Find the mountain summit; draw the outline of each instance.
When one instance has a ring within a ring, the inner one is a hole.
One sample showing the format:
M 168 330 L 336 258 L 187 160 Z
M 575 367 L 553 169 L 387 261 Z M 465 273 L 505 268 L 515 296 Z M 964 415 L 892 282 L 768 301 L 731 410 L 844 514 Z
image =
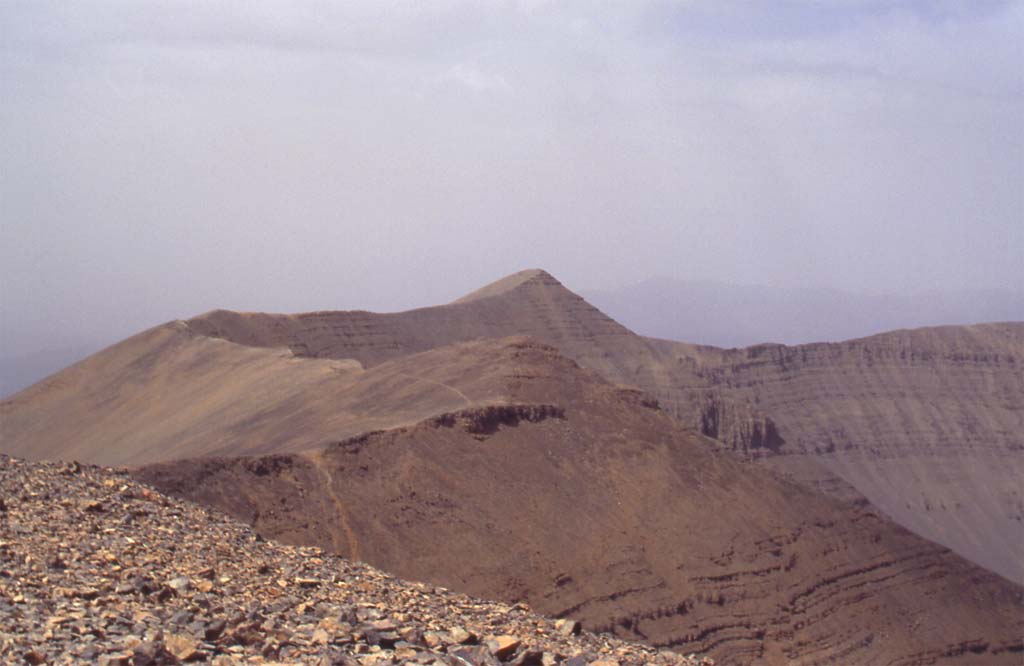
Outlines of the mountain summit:
M 736 663 L 832 660 L 926 662 L 940 656 L 981 654 L 986 663 L 1013 662 L 1019 650 L 1021 588 L 931 543 L 937 542 L 1018 583 L 1023 580 L 1021 502 L 1024 323 L 900 331 L 842 343 L 797 346 L 766 345 L 730 350 L 641 337 L 612 320 L 542 270 L 511 275 L 450 304 L 398 313 L 327 312 L 281 315 L 218 310 L 139 333 L 0 403 L 3 452 L 21 456 L 146 467 L 135 472 L 168 491 L 219 506 L 276 538 L 320 545 L 413 576 L 440 581 L 485 596 L 527 600 L 545 612 L 582 616 L 590 625 L 640 640 L 710 653 Z M 892 517 L 927 540 L 889 523 Z
M 1024 476 L 1021 415 L 1024 410 L 1024 324 L 1013 323 L 901 331 L 853 341 L 795 346 L 766 345 L 730 350 L 641 337 L 615 322 L 542 270 L 532 269 L 505 277 L 446 305 L 382 315 L 363 311 L 277 315 L 220 310 L 154 328 L 107 349 L 0 403 L 4 452 L 27 457 L 75 457 L 103 463 L 140 464 L 181 457 L 299 451 L 362 432 L 412 423 L 440 412 L 501 399 L 504 390 L 487 383 L 480 367 L 464 368 L 446 352 L 417 356 L 462 342 L 515 335 L 530 335 L 614 382 L 646 390 L 680 423 L 805 485 L 854 503 L 871 504 L 910 528 L 1019 582 L 1024 580 L 1024 514 L 1018 480 Z
M 491 405 L 469 405 L 414 424 L 344 439 L 317 450 L 252 458 L 202 458 L 145 466 L 136 475 L 164 491 L 221 508 L 253 524 L 261 534 L 288 542 L 316 545 L 375 564 L 404 578 L 430 581 L 480 596 L 523 601 L 545 613 L 582 620 L 585 627 L 686 652 L 707 653 L 724 663 L 822 663 L 843 657 L 858 663 L 927 661 L 935 654 L 978 650 L 992 663 L 1013 663 L 1017 647 L 1016 586 L 872 514 L 783 481 L 770 472 L 745 463 L 684 428 L 641 391 L 613 385 L 532 337 L 476 340 L 422 354 L 472 360 L 491 371 L 505 398 Z M 939 607 L 923 633 L 914 612 Z M 969 602 L 960 593 L 969 587 L 976 597 Z
M 529 269 L 509 275 L 472 292 L 454 301 L 455 304 L 472 302 L 473 301 L 502 295 L 525 286 L 534 285 L 541 287 L 564 288 L 553 276 L 541 269 Z

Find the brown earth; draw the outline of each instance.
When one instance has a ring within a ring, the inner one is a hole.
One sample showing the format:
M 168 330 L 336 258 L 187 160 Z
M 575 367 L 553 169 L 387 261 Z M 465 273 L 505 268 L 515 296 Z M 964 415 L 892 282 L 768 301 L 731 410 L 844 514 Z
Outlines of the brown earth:
M 1024 583 L 1024 500 L 1020 488 L 1024 473 L 1024 322 L 897 331 L 859 340 L 796 346 L 764 345 L 732 351 L 640 337 L 607 317 L 542 270 L 512 275 L 448 305 L 394 314 L 328 312 L 289 316 L 213 312 L 190 321 L 190 329 L 248 345 L 290 347 L 296 354 L 322 358 L 355 358 L 368 367 L 389 359 L 459 341 L 516 334 L 533 335 L 615 382 L 636 386 L 657 397 L 665 410 L 687 425 L 814 488 L 848 501 L 870 503 L 902 524 L 1019 583 Z
M 239 666 L 246 664 L 314 664 L 321 666 L 712 666 L 709 659 L 683 656 L 582 631 L 576 623 L 541 617 L 522 604 L 510 605 L 475 599 L 438 587 L 403 581 L 364 564 L 328 554 L 316 547 L 293 547 L 263 540 L 247 526 L 201 506 L 162 495 L 118 470 L 74 464 L 29 462 L 0 456 L 0 664 L 97 664 L 101 666 L 171 666 L 182 663 Z
M 167 468 L 157 480 L 183 493 L 199 492 L 280 538 L 319 543 L 384 566 L 403 566 L 402 547 L 416 553 L 425 577 L 448 575 L 467 590 L 533 600 L 550 612 L 582 613 L 593 626 L 655 641 L 700 645 L 741 660 L 763 651 L 770 662 L 783 661 L 788 649 L 808 663 L 838 659 L 844 649 L 926 663 L 943 651 L 984 663 L 1021 636 L 1019 589 L 870 514 L 794 486 L 715 451 L 722 448 L 787 474 L 805 486 L 881 509 L 904 524 L 1019 582 L 1024 554 L 1021 509 L 1024 323 L 899 332 L 836 345 L 764 346 L 733 351 L 641 338 L 605 316 L 540 270 L 509 277 L 447 306 L 398 313 L 336 312 L 278 315 L 214 312 L 140 333 L 0 403 L 0 450 L 19 456 L 133 465 L 201 456 L 284 454 L 259 461 L 190 461 Z M 451 348 L 452 343 L 526 333 L 616 383 L 640 387 L 659 399 L 664 412 L 651 410 L 640 393 L 605 385 L 552 350 L 519 340 L 515 344 L 546 350 L 527 365 L 486 341 Z M 367 431 L 405 427 L 353 442 L 367 469 L 345 467 L 338 442 Z M 355 511 L 358 472 L 380 476 L 380 488 L 359 491 L 378 504 Z M 392 510 L 412 517 L 401 547 L 388 538 Z M 433 542 L 416 523 L 460 519 Z M 579 470 L 546 454 L 558 445 L 583 461 Z M 437 460 L 415 453 L 425 443 L 450 457 Z M 410 461 L 402 483 L 386 477 L 403 469 L 387 456 Z M 724 486 L 698 485 L 705 475 Z M 617 449 L 634 451 L 620 462 Z
M 350 438 L 308 453 L 250 458 L 211 458 L 150 465 L 137 472 L 138 478 L 167 492 L 219 507 L 249 522 L 267 536 L 296 544 L 313 544 L 365 560 L 403 577 L 428 581 L 486 597 L 525 602 L 544 613 L 581 619 L 588 628 L 677 650 L 710 654 L 718 663 L 814 664 L 837 663 L 1019 663 L 1022 656 L 1020 588 L 869 512 L 824 497 L 742 461 L 682 427 L 640 392 L 611 385 L 541 343 L 518 338 L 462 344 L 450 351 L 454 356 L 486 358 L 497 369 L 510 402 L 438 415 L 412 426 Z
M 248 347 L 196 334 L 183 322 L 171 322 L 128 339 L 0 403 L 3 451 L 33 459 L 75 459 L 110 465 L 127 465 L 201 455 L 236 455 L 303 450 L 366 431 L 415 422 L 432 415 L 470 405 L 504 401 L 490 377 L 493 371 L 485 359 L 461 357 L 447 353 L 424 354 L 382 363 L 365 372 L 357 361 L 300 358 L 285 349 Z
M 440 366 L 420 367 L 408 355 L 466 340 L 520 334 L 534 336 L 615 382 L 637 386 L 657 397 L 665 410 L 687 425 L 814 488 L 849 501 L 871 504 L 902 524 L 1017 582 L 1024 583 L 1024 402 L 1024 323 L 1010 323 L 900 331 L 842 343 L 721 349 L 639 337 L 596 310 L 543 271 L 523 271 L 447 305 L 392 314 L 321 312 L 298 315 L 247 314 L 217 311 L 142 333 L 0 403 L 3 451 L 32 458 L 73 457 L 110 464 L 136 464 L 204 454 L 245 454 L 300 450 L 368 430 L 411 423 L 436 413 L 502 398 L 467 386 L 482 369 L 450 368 L 441 384 L 431 383 Z

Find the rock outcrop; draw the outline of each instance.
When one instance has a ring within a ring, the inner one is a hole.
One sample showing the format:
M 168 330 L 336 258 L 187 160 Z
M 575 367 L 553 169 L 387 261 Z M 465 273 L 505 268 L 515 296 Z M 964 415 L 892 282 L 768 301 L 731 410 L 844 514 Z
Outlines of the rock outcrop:
M 685 404 L 688 393 L 694 403 L 710 389 L 734 405 L 745 405 L 769 416 L 782 444 L 761 457 L 763 463 L 809 485 L 854 500 L 853 488 L 873 506 L 907 527 L 1017 581 L 1024 581 L 1024 501 L 1019 480 L 1024 479 L 1024 324 L 991 324 L 901 331 L 840 343 L 797 346 L 763 345 L 752 348 L 704 353 L 713 369 L 700 374 L 708 388 L 690 387 L 677 391 L 662 389 L 662 404 Z M 681 344 L 676 351 L 684 364 L 692 349 Z M 683 421 L 693 418 L 680 409 Z M 751 449 L 756 438 L 746 437 Z

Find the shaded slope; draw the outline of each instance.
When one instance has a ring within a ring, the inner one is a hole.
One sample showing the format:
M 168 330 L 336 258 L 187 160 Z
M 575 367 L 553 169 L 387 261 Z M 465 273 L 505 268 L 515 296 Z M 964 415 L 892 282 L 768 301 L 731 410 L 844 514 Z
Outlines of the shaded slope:
M 599 312 L 544 271 L 532 270 L 510 276 L 450 304 L 397 313 L 343 312 L 319 312 L 290 315 L 214 311 L 188 320 L 189 327 L 197 333 L 249 346 L 290 348 L 296 355 L 320 358 L 352 358 L 369 367 L 408 354 L 473 339 L 514 335 L 530 335 L 563 347 L 575 357 L 604 358 L 614 368 L 628 358 L 642 357 L 647 345 L 628 330 Z
M 1017 581 L 1024 581 L 1024 496 L 1021 489 L 1024 462 L 1024 324 L 991 324 L 899 331 L 841 343 L 789 347 L 770 345 L 723 352 L 715 369 L 707 374 L 708 383 L 737 403 L 754 405 L 772 418 L 785 445 L 764 463 L 825 487 L 836 477 L 857 488 L 872 504 L 916 532 L 951 547 L 974 560 Z
M 1000 663 L 1020 662 L 1021 589 L 874 515 L 828 499 L 734 459 L 687 432 L 639 392 L 610 385 L 542 344 L 515 339 L 462 344 L 460 356 L 482 356 L 501 369 L 509 404 L 456 410 L 409 427 L 347 439 L 314 453 L 247 459 L 209 459 L 159 464 L 139 470 L 139 477 L 165 490 L 215 505 L 254 523 L 262 533 L 296 543 L 312 543 L 352 554 L 400 575 L 429 580 L 480 595 L 526 601 L 544 612 L 579 617 L 590 627 L 687 651 L 707 651 L 724 663 Z

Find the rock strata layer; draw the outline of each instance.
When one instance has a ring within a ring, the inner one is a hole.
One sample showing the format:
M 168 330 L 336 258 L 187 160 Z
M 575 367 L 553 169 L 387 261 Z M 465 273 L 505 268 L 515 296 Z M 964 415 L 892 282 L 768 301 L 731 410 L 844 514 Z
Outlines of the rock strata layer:
M 74 458 L 105 464 L 139 464 L 199 455 L 246 455 L 301 451 L 364 432 L 414 423 L 437 414 L 474 406 L 507 402 L 508 396 L 497 391 L 486 363 L 465 362 L 440 350 L 453 344 L 483 338 L 529 334 L 612 381 L 646 390 L 671 416 L 744 458 L 754 459 L 818 491 L 874 509 L 1018 583 L 1024 583 L 1024 505 L 1019 481 L 1024 474 L 1024 322 L 900 331 L 842 343 L 795 346 L 764 345 L 728 350 L 636 336 L 539 269 L 512 275 L 451 304 L 399 313 L 325 312 L 285 315 L 216 311 L 146 331 L 104 351 L 0 403 L 0 451 L 31 458 Z
M 1024 322 L 897 331 L 846 342 L 788 346 L 767 344 L 731 350 L 639 337 L 608 317 L 543 271 L 526 271 L 499 281 L 449 305 L 393 314 L 323 312 L 285 317 L 216 311 L 189 321 L 190 330 L 247 345 L 288 347 L 300 355 L 319 358 L 355 358 L 367 366 L 444 345 L 476 338 L 524 334 L 536 337 L 612 381 L 642 388 L 682 423 L 714 439 L 743 458 L 753 458 L 809 487 L 863 506 L 870 505 L 909 528 L 1017 582 L 1024 583 L 1024 499 L 1019 486 L 1024 474 Z
M 743 462 L 680 425 L 639 392 L 614 386 L 548 347 L 526 338 L 458 344 L 459 358 L 481 357 L 505 373 L 502 383 L 513 402 L 444 414 L 413 425 L 346 439 L 314 451 L 249 458 L 202 458 L 145 466 L 135 474 L 162 490 L 221 508 L 255 525 L 260 534 L 293 543 L 313 544 L 365 560 L 403 577 L 432 582 L 480 596 L 527 603 L 545 613 L 581 620 L 586 627 L 686 653 L 700 652 L 728 664 L 933 663 L 941 654 L 958 663 L 1017 664 L 1024 649 L 1021 588 L 876 515 L 795 485 L 759 466 Z

